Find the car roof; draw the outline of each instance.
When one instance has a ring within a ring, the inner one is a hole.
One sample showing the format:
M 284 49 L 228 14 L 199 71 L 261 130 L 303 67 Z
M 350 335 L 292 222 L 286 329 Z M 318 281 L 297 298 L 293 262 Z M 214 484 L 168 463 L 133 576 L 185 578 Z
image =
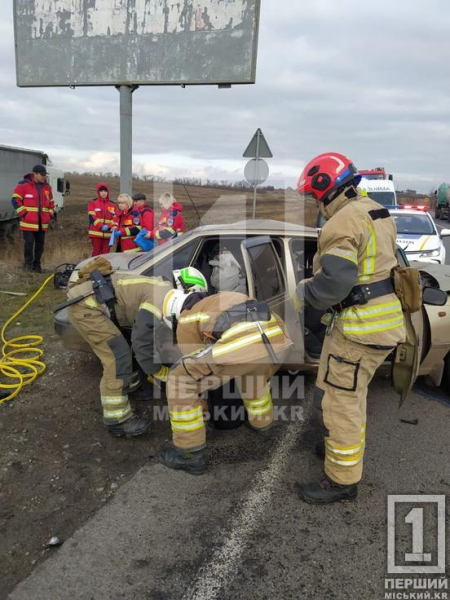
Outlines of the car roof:
M 274 220 L 266 219 L 256 219 L 252 220 L 248 219 L 229 224 L 201 225 L 191 231 L 192 233 L 223 232 L 230 233 L 255 232 L 260 231 L 268 234 L 273 233 L 282 233 L 287 231 L 299 234 L 304 233 L 317 235 L 316 228 L 312 227 Z
M 421 215 L 425 216 L 431 220 L 431 216 L 427 211 L 423 211 L 411 209 L 389 209 L 389 212 L 398 215 L 416 215 L 421 216 Z

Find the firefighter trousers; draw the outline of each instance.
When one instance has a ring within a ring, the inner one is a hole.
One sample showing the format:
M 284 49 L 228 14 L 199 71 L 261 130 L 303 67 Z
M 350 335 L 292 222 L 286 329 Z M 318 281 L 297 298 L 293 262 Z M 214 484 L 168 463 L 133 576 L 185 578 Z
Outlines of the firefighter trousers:
M 130 385 L 132 373 L 132 354 L 128 343 L 109 317 L 99 308 L 91 308 L 82 303 L 72 305 L 68 308 L 70 320 L 77 331 L 89 344 L 96 355 L 101 361 L 103 368 L 103 374 L 100 384 L 100 392 L 103 411 L 103 418 L 105 425 L 112 425 L 124 422 L 132 416 L 132 411 L 128 396 L 128 390 Z
M 234 378 L 240 391 L 248 417 L 250 425 L 256 429 L 263 429 L 269 427 L 273 422 L 273 406 L 270 387 L 270 377 L 280 368 L 272 364 L 257 362 L 233 365 L 219 365 L 212 359 L 212 349 L 206 349 L 194 355 L 185 357 L 170 370 L 167 386 L 167 398 L 174 445 L 180 449 L 189 450 L 202 449 L 206 444 L 206 433 L 203 414 L 202 392 L 219 387 Z
M 376 348 L 348 340 L 336 327 L 330 335 L 326 336 L 322 351 L 314 396 L 314 405 L 325 439 L 325 473 L 332 480 L 342 485 L 356 484 L 362 477 L 366 429 L 366 403 L 369 384 L 378 368 L 385 360 L 393 348 Z

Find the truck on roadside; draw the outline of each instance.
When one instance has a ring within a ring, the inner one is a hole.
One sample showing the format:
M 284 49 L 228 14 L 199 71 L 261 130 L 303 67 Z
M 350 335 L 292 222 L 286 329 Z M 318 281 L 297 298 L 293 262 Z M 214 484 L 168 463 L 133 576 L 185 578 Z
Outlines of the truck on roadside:
M 442 183 L 436 191 L 435 194 L 435 219 L 442 219 L 450 221 L 450 187 L 447 183 Z
M 46 153 L 42 151 L 0 145 L 0 239 L 12 238 L 19 225 L 19 220 L 11 202 L 13 191 L 19 181 L 23 179 L 24 174 L 31 172 L 34 165 L 43 164 L 48 172 L 48 183 L 52 186 L 55 206 L 55 215 L 54 222 L 56 222 L 58 213 L 64 206 L 64 199 L 70 192 L 70 182 L 66 180 L 63 171 L 54 167 Z

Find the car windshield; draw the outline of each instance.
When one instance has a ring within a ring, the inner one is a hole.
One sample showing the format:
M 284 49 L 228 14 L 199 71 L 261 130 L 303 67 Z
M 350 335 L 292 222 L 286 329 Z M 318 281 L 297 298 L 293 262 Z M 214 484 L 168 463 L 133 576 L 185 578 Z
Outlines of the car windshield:
M 128 268 L 132 270 L 137 268 L 148 261 L 149 259 L 154 257 L 164 251 L 168 249 L 177 247 L 180 243 L 185 241 L 188 237 L 192 235 L 193 231 L 189 231 L 180 236 L 177 237 L 160 246 L 156 246 L 155 248 L 148 252 L 140 252 L 138 256 L 131 261 Z
M 398 234 L 429 235 L 435 235 L 436 231 L 430 218 L 424 214 L 392 214 L 397 226 L 397 230 Z
M 396 203 L 395 194 L 392 192 L 383 192 L 371 191 L 367 190 L 367 194 L 371 199 L 384 206 L 394 206 Z

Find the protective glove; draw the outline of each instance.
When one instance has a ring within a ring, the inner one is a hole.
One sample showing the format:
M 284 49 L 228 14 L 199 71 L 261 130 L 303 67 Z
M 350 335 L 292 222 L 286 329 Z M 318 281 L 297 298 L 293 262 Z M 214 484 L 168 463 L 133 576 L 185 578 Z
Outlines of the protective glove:
M 117 230 L 114 230 L 114 234 L 116 238 L 120 237 L 122 235 L 120 230 L 119 229 L 115 229 Z
M 304 297 L 304 293 L 305 283 L 310 279 L 302 279 L 299 283 L 292 299 L 293 304 L 294 308 L 297 312 L 303 312 L 306 304 Z
M 105 224 L 105 225 L 102 226 L 101 229 L 102 232 L 106 232 L 109 231 L 109 226 Z
M 168 378 L 169 374 L 169 369 L 168 367 L 163 365 L 156 373 L 149 375 L 148 374 L 147 380 L 148 382 L 158 386 L 159 387 L 160 387 L 159 382 L 163 383 L 167 383 Z

